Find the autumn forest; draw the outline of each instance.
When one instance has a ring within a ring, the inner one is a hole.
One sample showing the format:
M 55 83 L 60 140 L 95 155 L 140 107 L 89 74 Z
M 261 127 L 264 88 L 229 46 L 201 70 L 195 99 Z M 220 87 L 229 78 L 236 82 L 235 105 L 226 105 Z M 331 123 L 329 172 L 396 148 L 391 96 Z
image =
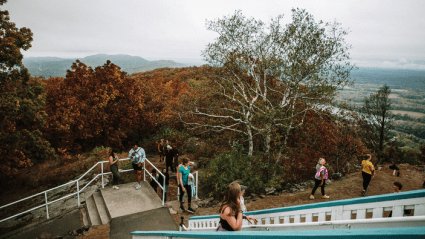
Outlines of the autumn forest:
M 219 194 L 217 183 L 224 185 L 237 177 L 246 181 L 258 192 L 269 186 L 280 189 L 288 182 L 309 180 L 319 157 L 326 158 L 332 177 L 340 177 L 354 170 L 354 165 L 361 161 L 365 153 L 373 153 L 375 162 L 402 161 L 403 155 L 396 159 L 391 152 L 397 148 L 388 141 L 383 149 L 373 148 L 365 139 L 366 122 L 346 105 L 338 105 L 335 99 L 341 87 L 354 84 L 349 74 L 355 67 L 348 62 L 350 46 L 344 42 L 345 31 L 338 24 L 324 25 L 303 10 L 293 9 L 292 23 L 284 26 L 279 24 L 279 17 L 264 31 L 264 24 L 245 17 L 238 11 L 233 15 L 208 23 L 208 29 L 219 33 L 220 37 L 206 47 L 203 56 L 210 64 L 199 67 L 161 68 L 129 75 L 111 61 L 93 68 L 77 60 L 69 68 L 65 77 L 32 77 L 23 64 L 21 51 L 31 48 L 32 32 L 26 28 L 17 29 L 9 19 L 7 11 L 0 11 L 0 60 L 1 72 L 0 95 L 0 119 L 1 187 L 10 188 L 16 183 L 28 186 L 53 185 L 66 182 L 93 165 L 94 160 L 107 160 L 99 152 L 114 148 L 125 154 L 135 142 L 151 154 L 156 153 L 156 142 L 162 138 L 169 139 L 179 152 L 197 162 L 202 171 L 203 189 Z M 423 163 L 425 150 L 422 146 L 420 151 L 409 152 L 410 162 Z M 335 114 L 333 107 L 345 108 L 344 113 Z

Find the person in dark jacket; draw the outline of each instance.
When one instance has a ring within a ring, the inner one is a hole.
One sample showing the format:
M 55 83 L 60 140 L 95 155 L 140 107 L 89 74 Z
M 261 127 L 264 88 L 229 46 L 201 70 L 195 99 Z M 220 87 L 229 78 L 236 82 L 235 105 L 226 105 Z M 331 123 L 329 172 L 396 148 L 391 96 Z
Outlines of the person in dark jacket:
M 162 168 L 161 170 L 163 175 L 165 176 L 165 186 L 163 191 L 162 189 L 161 191 L 161 195 L 162 193 L 163 195 L 165 190 L 165 195 L 164 201 L 168 200 L 167 199 L 167 193 L 169 182 L 170 177 L 168 173 L 167 173 L 165 168 Z M 158 181 L 162 186 L 164 182 L 164 177 L 160 174 L 158 178 Z
M 169 146 L 168 144 L 166 151 L 165 149 L 166 165 L 166 171 L 168 174 L 168 168 L 170 167 L 172 172 L 175 173 L 175 168 L 174 170 L 173 164 L 175 159 L 173 158 L 175 157 L 173 149 L 170 144 Z
M 393 173 L 393 175 L 399 177 L 400 175 L 400 170 L 394 162 L 391 163 L 393 164 L 388 167 L 393 170 L 394 170 Z
M 151 178 L 151 180 L 150 184 L 154 190 L 155 192 L 156 193 L 157 193 L 157 189 L 158 183 L 153 179 L 155 178 L 158 182 L 159 177 L 156 173 L 156 170 L 154 169 L 152 169 L 151 173 L 153 178 Z

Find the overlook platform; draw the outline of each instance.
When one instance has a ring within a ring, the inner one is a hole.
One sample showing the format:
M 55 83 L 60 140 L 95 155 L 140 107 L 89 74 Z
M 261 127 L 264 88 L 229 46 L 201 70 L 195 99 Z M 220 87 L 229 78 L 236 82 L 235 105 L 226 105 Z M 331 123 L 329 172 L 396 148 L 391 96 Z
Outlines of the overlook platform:
M 110 186 L 101 189 L 100 192 L 104 201 L 107 213 L 110 219 L 110 237 L 115 239 L 128 238 L 133 238 L 130 234 L 133 231 L 157 231 L 161 230 L 174 231 L 178 231 L 179 229 L 175 223 L 167 207 L 162 206 L 162 201 L 147 182 L 142 181 L 142 186 L 139 190 L 135 190 L 134 183 L 121 184 L 119 190 L 114 189 Z

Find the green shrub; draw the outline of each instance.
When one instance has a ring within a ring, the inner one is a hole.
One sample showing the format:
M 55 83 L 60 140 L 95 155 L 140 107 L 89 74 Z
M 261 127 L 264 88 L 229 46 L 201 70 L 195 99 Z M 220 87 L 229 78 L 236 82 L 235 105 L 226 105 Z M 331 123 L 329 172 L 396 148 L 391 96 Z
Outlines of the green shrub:
M 108 147 L 101 146 L 99 147 L 95 147 L 91 153 L 91 157 L 93 157 L 97 163 L 99 161 L 104 161 L 108 160 L 108 155 L 109 157 L 110 151 L 111 149 Z
M 279 189 L 284 180 L 282 170 L 274 164 L 267 164 L 263 158 L 256 156 L 250 157 L 243 153 L 243 147 L 234 148 L 229 152 L 225 152 L 221 153 L 211 160 L 208 166 L 200 175 L 200 186 L 202 191 L 209 192 L 209 196 L 212 196 L 218 199 L 222 199 L 229 183 L 240 179 L 241 183 L 249 187 L 248 192 L 263 193 L 266 187 L 274 187 Z

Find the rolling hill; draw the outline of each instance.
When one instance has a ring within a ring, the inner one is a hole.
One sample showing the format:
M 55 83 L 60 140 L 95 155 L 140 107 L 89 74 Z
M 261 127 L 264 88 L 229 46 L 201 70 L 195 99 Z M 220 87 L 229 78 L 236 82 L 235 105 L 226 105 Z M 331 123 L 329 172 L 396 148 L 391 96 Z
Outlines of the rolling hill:
M 121 70 L 131 74 L 137 72 L 142 72 L 164 67 L 176 68 L 179 67 L 185 67 L 186 65 L 169 60 L 149 61 L 141 57 L 119 54 L 121 55 L 116 55 L 96 54 L 98 55 L 93 55 L 82 58 L 76 58 L 72 59 L 53 57 L 34 57 L 24 58 L 23 63 L 31 75 L 35 77 L 42 76 L 46 78 L 59 76 L 60 77 L 65 77 L 66 71 L 70 69 L 72 64 L 78 59 L 83 63 L 94 68 L 105 64 L 108 59 L 113 63 L 121 67 Z

